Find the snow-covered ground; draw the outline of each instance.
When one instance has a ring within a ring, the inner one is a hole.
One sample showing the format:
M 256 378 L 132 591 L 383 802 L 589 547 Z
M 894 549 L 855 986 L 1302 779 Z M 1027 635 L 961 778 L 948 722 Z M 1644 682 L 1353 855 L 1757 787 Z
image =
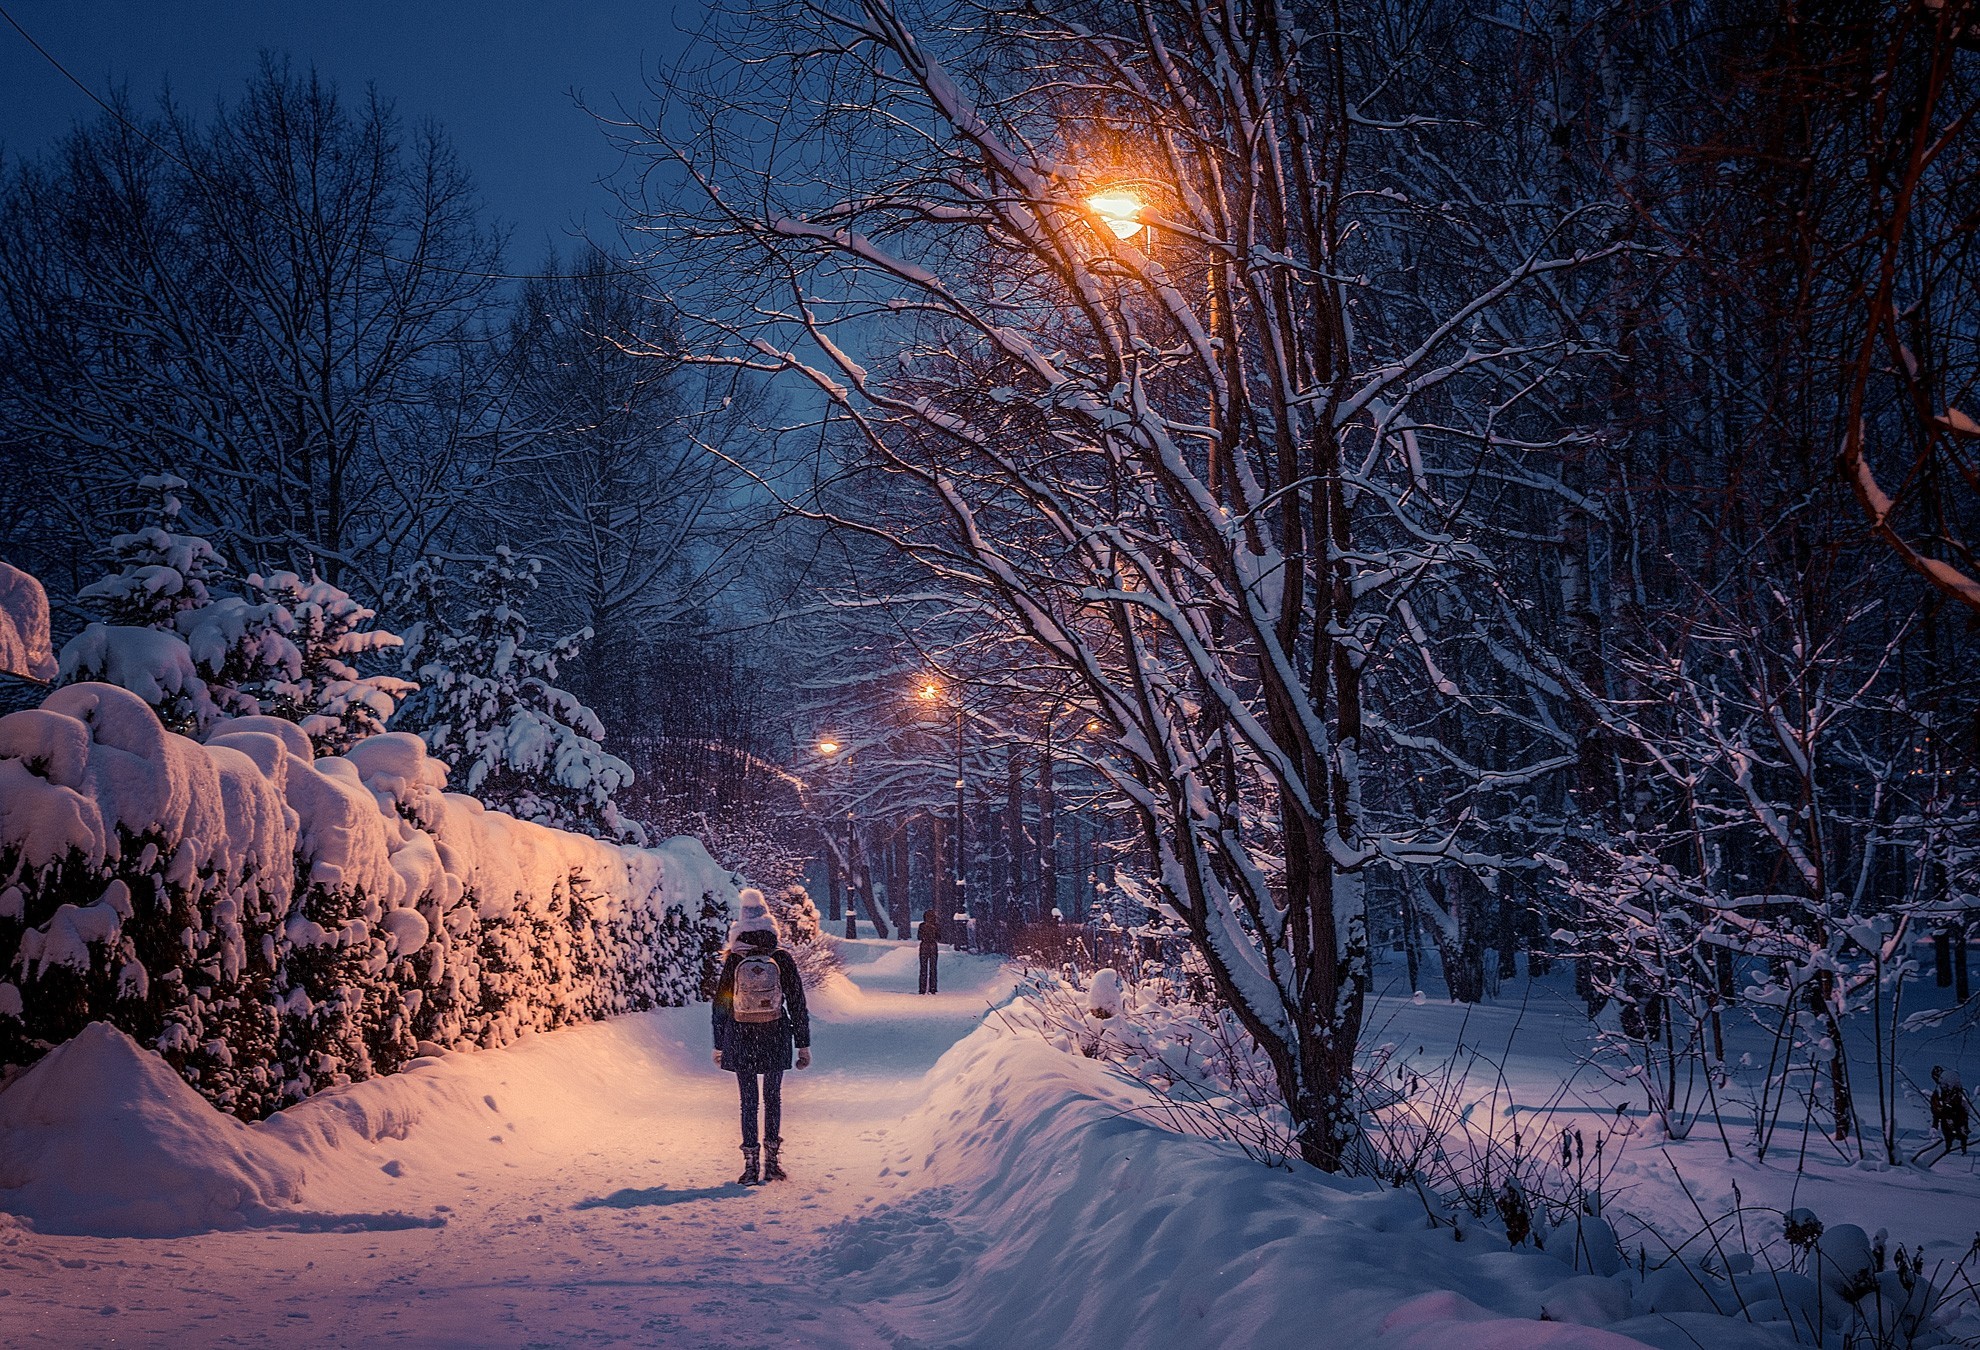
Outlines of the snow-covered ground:
M 1783 1346 L 1784 1334 L 1704 1312 L 1688 1283 L 1579 1274 L 1556 1257 L 1430 1226 L 1414 1193 L 1258 1167 L 1231 1148 L 1164 1131 L 1109 1069 L 984 1019 L 1012 985 L 992 960 L 944 954 L 944 994 L 915 997 L 912 945 L 868 940 L 846 946 L 849 977 L 814 997 L 817 1067 L 786 1079 L 787 1184 L 739 1188 L 733 1081 L 708 1064 L 706 1006 L 637 1015 L 530 1037 L 502 1050 L 431 1058 L 398 1075 L 319 1095 L 255 1127 L 229 1127 L 109 1032 L 93 1033 L 0 1093 L 0 1206 L 31 1214 L 36 1228 L 0 1218 L 0 1345 L 543 1344 L 1064 1347 L 1468 1347 Z M 1937 1239 L 1977 1217 L 1968 1199 L 1926 1205 L 1926 1193 L 1974 1194 L 1965 1168 L 1956 1176 L 1858 1176 L 1912 1197 L 1890 1202 L 1894 1237 L 1917 1231 L 1926 1208 Z M 1387 1024 L 1395 1034 L 1450 1037 L 1463 1011 L 1426 1002 Z M 164 1192 L 211 1229 L 172 1236 L 103 1236 L 173 1229 L 172 1207 L 101 1203 Z M 1534 1038 L 1530 1072 L 1543 1076 L 1563 1051 Z M 1562 1035 L 1570 1021 L 1530 1015 L 1524 1025 Z
M 706 1004 L 534 1035 L 502 1051 L 452 1055 L 305 1102 L 242 1134 L 267 1135 L 302 1171 L 296 1206 L 247 1216 L 260 1226 L 170 1238 L 58 1236 L 0 1222 L 0 1345 L 195 1344 L 522 1344 L 877 1345 L 890 1340 L 867 1316 L 838 1302 L 810 1256 L 821 1229 L 869 1206 L 887 1177 L 892 1134 L 921 1100 L 923 1071 L 978 1024 L 999 980 L 992 961 L 945 954 L 949 991 L 929 999 L 913 995 L 914 951 L 909 945 L 858 943 L 847 951 L 859 983 L 827 991 L 815 1001 L 817 1067 L 786 1079 L 787 1184 L 749 1190 L 732 1184 L 739 1170 L 734 1079 L 709 1064 Z M 109 1183 L 142 1196 L 146 1185 L 133 1176 Z M 0 1104 L 33 1082 L 30 1076 L 0 1094 Z
M 1723 1136 L 1700 1087 L 1693 1094 L 1700 1111 L 1683 1140 L 1668 1139 L 1647 1113 L 1643 1084 L 1614 1074 L 1617 1063 L 1598 1055 L 1594 1033 L 1573 993 L 1571 971 L 1564 965 L 1543 980 L 1507 982 L 1497 999 L 1469 1007 L 1433 997 L 1418 1002 L 1406 996 L 1398 968 L 1377 969 L 1386 995 L 1370 1001 L 1363 1046 L 1392 1048 L 1396 1058 L 1433 1073 L 1456 1058 L 1468 1066 L 1471 1081 L 1462 1099 L 1498 1116 L 1502 1140 L 1515 1118 L 1530 1141 L 1552 1142 L 1564 1127 L 1609 1139 L 1602 1191 L 1620 1240 L 1631 1256 L 1645 1246 L 1652 1264 L 1666 1253 L 1658 1237 L 1675 1244 L 1701 1229 L 1700 1213 L 1716 1219 L 1742 1204 L 1753 1211 L 1807 1208 L 1827 1223 L 1850 1222 L 1950 1267 L 1980 1236 L 1980 1149 L 1939 1159 L 1929 1169 L 1884 1163 L 1875 1131 L 1874 1082 L 1858 1085 L 1858 1114 L 1870 1114 L 1869 1159 L 1858 1159 L 1858 1144 L 1836 1145 L 1819 1127 L 1804 1133 L 1799 1105 L 1791 1105 L 1766 1162 L 1754 1159 L 1752 1100 L 1769 1051 L 1767 1030 L 1736 1008 L 1724 1020 L 1733 1086 L 1720 1097 Z M 1953 1018 L 1945 1028 L 1914 1031 L 1902 1036 L 1900 1113 L 1904 1157 L 1914 1156 L 1930 1140 L 1925 1099 L 1932 1064 L 1951 1066 L 1970 1084 L 1980 1077 L 1980 1031 Z M 1948 994 L 1931 988 L 1930 971 L 1910 984 L 1908 1007 L 1943 1006 Z M 1853 1046 L 1859 1074 L 1871 1069 L 1868 1046 Z M 1778 1220 L 1766 1232 L 1748 1231 L 1753 1245 L 1778 1238 Z

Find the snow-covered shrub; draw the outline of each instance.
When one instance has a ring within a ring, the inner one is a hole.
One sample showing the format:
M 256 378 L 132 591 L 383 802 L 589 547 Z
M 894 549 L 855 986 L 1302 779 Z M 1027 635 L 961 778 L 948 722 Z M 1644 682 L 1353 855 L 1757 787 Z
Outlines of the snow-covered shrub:
M 152 708 L 164 727 L 180 734 L 195 734 L 221 714 L 200 674 L 186 642 L 173 631 L 92 623 L 62 647 L 58 678 L 61 684 L 105 683 L 130 691 Z
M 1794 1344 L 1840 1345 L 1858 1350 L 1924 1350 L 1935 1346 L 1972 1344 L 1972 1332 L 1980 1327 L 1980 1295 L 1970 1271 L 1980 1257 L 1980 1244 L 1972 1245 L 1957 1263 L 1932 1265 L 1881 1230 L 1872 1236 L 1853 1223 L 1827 1227 L 1806 1207 L 1783 1212 L 1742 1203 L 1676 1242 L 1660 1261 L 1639 1250 L 1634 1270 L 1625 1265 L 1622 1277 L 1634 1286 L 1633 1303 L 1638 1312 L 1670 1314 L 1705 1312 L 1776 1327 Z
M 53 680 L 58 669 L 51 645 L 49 608 L 45 592 L 36 578 L 4 562 L 0 562 L 0 673 L 41 681 Z
M 59 688 L 40 708 L 0 717 L 0 1063 L 28 1063 L 93 1020 L 109 1021 L 158 1051 L 217 1106 L 250 1118 L 327 1086 L 395 1069 L 425 1041 L 444 1047 L 500 1045 L 523 1033 L 611 1013 L 688 1002 L 725 931 L 734 884 L 692 839 L 639 850 L 519 821 L 445 789 L 446 771 L 411 734 L 377 734 L 342 755 L 317 757 L 299 726 L 268 715 L 217 721 L 203 743 L 170 732 L 137 694 L 105 684 Z
M 602 748 L 604 729 L 590 709 L 555 683 L 560 668 L 592 634 L 585 628 L 546 647 L 533 644 L 523 605 L 538 586 L 539 561 L 517 557 L 502 546 L 462 581 L 430 561 L 417 563 L 398 581 L 394 605 L 420 617 L 406 628 L 403 668 L 419 682 L 419 691 L 401 706 L 394 725 L 419 733 L 432 753 L 456 768 L 462 790 L 523 819 L 614 840 L 644 842 L 643 827 L 621 816 L 613 796 L 632 781 L 632 768 Z
M 807 988 L 815 987 L 830 974 L 843 969 L 844 963 L 837 946 L 838 940 L 824 931 L 822 917 L 807 889 L 803 885 L 791 884 L 766 893 L 770 907 Z
M 1230 1010 L 1190 998 L 1183 983 L 1157 976 L 1123 985 L 1116 970 L 1103 969 L 1082 987 L 1075 968 L 1062 975 L 1036 970 L 1023 976 L 1014 999 L 996 1014 L 1008 1029 L 1040 1037 L 1065 1052 L 1103 1061 L 1147 1091 L 1146 1115 L 1174 1131 L 1236 1143 L 1250 1158 L 1272 1167 L 1283 1167 L 1296 1152 L 1290 1117 L 1278 1095 L 1273 1067 Z

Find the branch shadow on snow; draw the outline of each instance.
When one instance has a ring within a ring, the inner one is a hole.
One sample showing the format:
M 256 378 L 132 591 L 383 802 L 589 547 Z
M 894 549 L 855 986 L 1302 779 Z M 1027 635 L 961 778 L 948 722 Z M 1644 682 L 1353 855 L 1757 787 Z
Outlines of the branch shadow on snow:
M 587 1198 L 576 1203 L 572 1208 L 579 1210 L 603 1208 L 624 1209 L 673 1205 L 701 1200 L 728 1198 L 749 1194 L 752 1189 L 737 1183 L 729 1183 L 717 1186 L 676 1189 L 661 1187 L 638 1189 L 622 1189 L 607 1196 Z

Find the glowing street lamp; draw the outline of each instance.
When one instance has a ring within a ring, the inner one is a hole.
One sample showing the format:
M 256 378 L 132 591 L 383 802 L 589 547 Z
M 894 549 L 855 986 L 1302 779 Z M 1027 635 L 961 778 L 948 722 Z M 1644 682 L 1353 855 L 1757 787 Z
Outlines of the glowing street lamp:
M 953 880 L 955 905 L 966 913 L 966 872 L 963 849 L 965 814 L 965 765 L 964 756 L 965 710 L 962 698 L 959 691 L 955 699 L 956 727 L 956 757 L 955 800 L 953 830 Z M 942 686 L 932 679 L 924 682 L 917 693 L 923 701 L 931 704 L 938 701 L 942 693 Z
M 857 938 L 856 902 L 853 883 L 854 815 L 849 808 L 846 818 L 845 847 L 842 866 L 845 896 L 845 934 L 847 938 Z M 828 736 L 818 740 L 815 746 L 816 751 L 828 760 L 834 758 L 843 747 L 836 739 Z
M 1110 188 L 1088 198 L 1087 204 L 1117 237 L 1124 240 L 1132 237 L 1145 227 L 1139 217 L 1147 205 L 1133 191 L 1123 188 Z

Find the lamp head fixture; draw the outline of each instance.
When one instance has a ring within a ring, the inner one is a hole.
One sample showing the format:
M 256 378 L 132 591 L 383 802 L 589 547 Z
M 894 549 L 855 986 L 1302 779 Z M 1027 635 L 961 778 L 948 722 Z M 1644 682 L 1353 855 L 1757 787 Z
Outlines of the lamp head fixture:
M 1087 204 L 1118 238 L 1125 240 L 1140 232 L 1145 227 L 1139 218 L 1146 205 L 1132 190 L 1124 188 L 1109 188 L 1089 198 Z

